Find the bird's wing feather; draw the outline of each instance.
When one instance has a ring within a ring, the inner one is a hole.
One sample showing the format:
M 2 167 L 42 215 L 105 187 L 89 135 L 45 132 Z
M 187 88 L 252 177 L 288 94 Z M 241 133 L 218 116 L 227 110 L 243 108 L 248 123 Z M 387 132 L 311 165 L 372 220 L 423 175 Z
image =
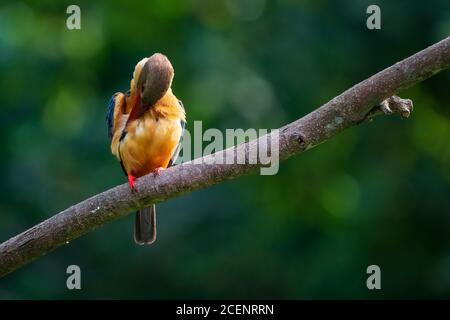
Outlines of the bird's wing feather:
M 186 122 L 182 119 L 180 122 L 182 129 L 182 133 L 180 137 L 180 139 L 176 148 L 169 162 L 168 167 L 169 167 L 173 166 L 177 159 L 180 151 L 183 139 L 184 132 L 185 130 Z M 185 111 L 184 106 L 181 100 L 178 100 L 178 101 L 180 105 Z
M 125 109 L 124 107 L 126 102 L 125 98 L 125 94 L 121 92 L 118 92 L 113 95 L 109 101 L 108 106 L 106 117 L 107 126 L 108 130 L 108 137 L 112 138 L 117 127 L 117 123 L 118 123 Z
M 117 92 L 111 97 L 109 101 L 108 106 L 106 117 L 107 126 L 108 130 L 108 136 L 112 139 L 118 127 L 118 123 L 123 115 L 125 114 L 126 110 L 126 103 L 125 94 L 121 92 Z M 119 153 L 119 158 L 121 167 L 125 175 L 128 175 L 125 169 L 122 161 L 120 158 L 120 151 Z

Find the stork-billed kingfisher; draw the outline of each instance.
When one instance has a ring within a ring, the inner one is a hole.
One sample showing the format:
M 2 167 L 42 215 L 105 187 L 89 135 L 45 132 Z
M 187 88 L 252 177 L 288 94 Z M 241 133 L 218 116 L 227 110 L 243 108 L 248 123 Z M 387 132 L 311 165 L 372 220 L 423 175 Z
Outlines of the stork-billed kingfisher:
M 111 151 L 119 160 L 123 170 L 128 179 L 131 190 L 136 192 L 135 179 L 153 172 L 155 175 L 159 175 L 162 170 L 174 164 L 178 155 L 185 126 L 185 112 L 182 102 L 172 93 L 171 86 L 174 75 L 174 70 L 166 55 L 156 53 L 138 62 L 135 67 L 129 90 L 125 93 L 121 92 L 115 93 L 110 100 L 107 113 L 108 134 L 111 139 Z M 152 244 L 156 239 L 156 215 L 155 204 L 151 206 L 137 211 L 135 219 L 134 239 L 137 244 Z

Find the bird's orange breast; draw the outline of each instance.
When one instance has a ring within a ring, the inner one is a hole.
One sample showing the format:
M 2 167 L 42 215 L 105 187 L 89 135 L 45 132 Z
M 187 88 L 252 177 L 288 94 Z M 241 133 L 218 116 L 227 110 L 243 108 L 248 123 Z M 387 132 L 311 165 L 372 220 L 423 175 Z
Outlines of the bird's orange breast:
M 127 134 L 120 143 L 119 150 L 121 159 L 127 172 L 139 177 L 149 173 L 160 167 L 166 168 L 180 140 L 182 133 L 181 122 L 174 119 L 156 119 L 146 115 L 142 118 L 134 121 L 127 126 Z
M 160 167 L 166 168 L 176 149 L 181 138 L 183 130 L 181 124 L 181 120 L 184 120 L 184 111 L 176 99 L 162 99 L 159 103 L 148 110 L 139 118 L 128 123 L 124 129 L 126 133 L 118 143 L 118 152 L 126 171 L 137 177 L 145 175 Z

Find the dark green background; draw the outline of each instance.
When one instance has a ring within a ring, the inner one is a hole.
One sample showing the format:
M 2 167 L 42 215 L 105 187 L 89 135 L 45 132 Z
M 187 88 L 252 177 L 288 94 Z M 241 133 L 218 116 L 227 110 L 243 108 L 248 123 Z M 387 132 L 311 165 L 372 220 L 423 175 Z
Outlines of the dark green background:
M 2 1 L 0 8 L 0 168 L 0 241 L 6 240 L 71 205 L 125 181 L 119 165 L 110 152 L 104 119 L 107 102 L 113 92 L 126 89 L 136 62 L 158 51 L 170 57 L 176 72 L 173 89 L 186 106 L 189 130 L 194 120 L 203 120 L 203 128 L 277 128 L 302 116 L 366 77 L 450 35 L 450 1 L 376 1 L 381 8 L 382 29 L 371 31 L 366 28 L 366 7 L 374 1 L 278 1 L 260 0 L 192 1 L 76 1 L 82 10 L 81 31 L 66 30 L 66 8 L 73 1 Z M 413 100 L 416 107 L 410 120 L 387 116 L 350 129 L 303 155 L 284 161 L 277 176 L 250 175 L 159 204 L 159 239 L 153 247 L 138 247 L 132 242 L 132 215 L 88 234 L 0 280 L 0 298 L 427 298 L 448 298 L 450 294 L 450 70 L 399 94 Z M 382 291 L 366 290 L 366 268 L 373 263 L 382 267 Z M 66 268 L 73 263 L 82 268 L 82 291 L 66 290 Z

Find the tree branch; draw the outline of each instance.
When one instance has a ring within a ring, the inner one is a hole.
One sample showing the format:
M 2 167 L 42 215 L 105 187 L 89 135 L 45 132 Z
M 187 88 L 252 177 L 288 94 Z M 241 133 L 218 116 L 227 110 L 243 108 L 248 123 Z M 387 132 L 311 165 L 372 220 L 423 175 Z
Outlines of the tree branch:
M 202 158 L 203 162 L 198 164 L 195 160 L 165 170 L 161 176 L 148 175 L 137 180 L 137 193 L 131 193 L 127 184 L 118 186 L 79 203 L 59 213 L 5 242 L 0 245 L 0 277 L 5 275 L 68 242 L 102 225 L 124 216 L 140 208 L 215 184 L 225 180 L 235 178 L 258 168 L 262 165 L 238 164 L 205 164 L 214 157 L 230 153 L 235 157 L 243 153 L 247 154 L 256 148 L 260 140 L 269 138 L 265 136 Z M 419 82 L 450 66 L 450 36 L 443 40 L 388 68 L 361 82 L 307 115 L 279 129 L 280 160 L 307 150 L 323 142 L 347 128 L 371 118 L 381 110 L 385 113 L 396 112 L 405 115 L 412 111 L 412 106 L 390 97 L 400 90 Z M 381 107 L 373 108 L 381 103 Z

